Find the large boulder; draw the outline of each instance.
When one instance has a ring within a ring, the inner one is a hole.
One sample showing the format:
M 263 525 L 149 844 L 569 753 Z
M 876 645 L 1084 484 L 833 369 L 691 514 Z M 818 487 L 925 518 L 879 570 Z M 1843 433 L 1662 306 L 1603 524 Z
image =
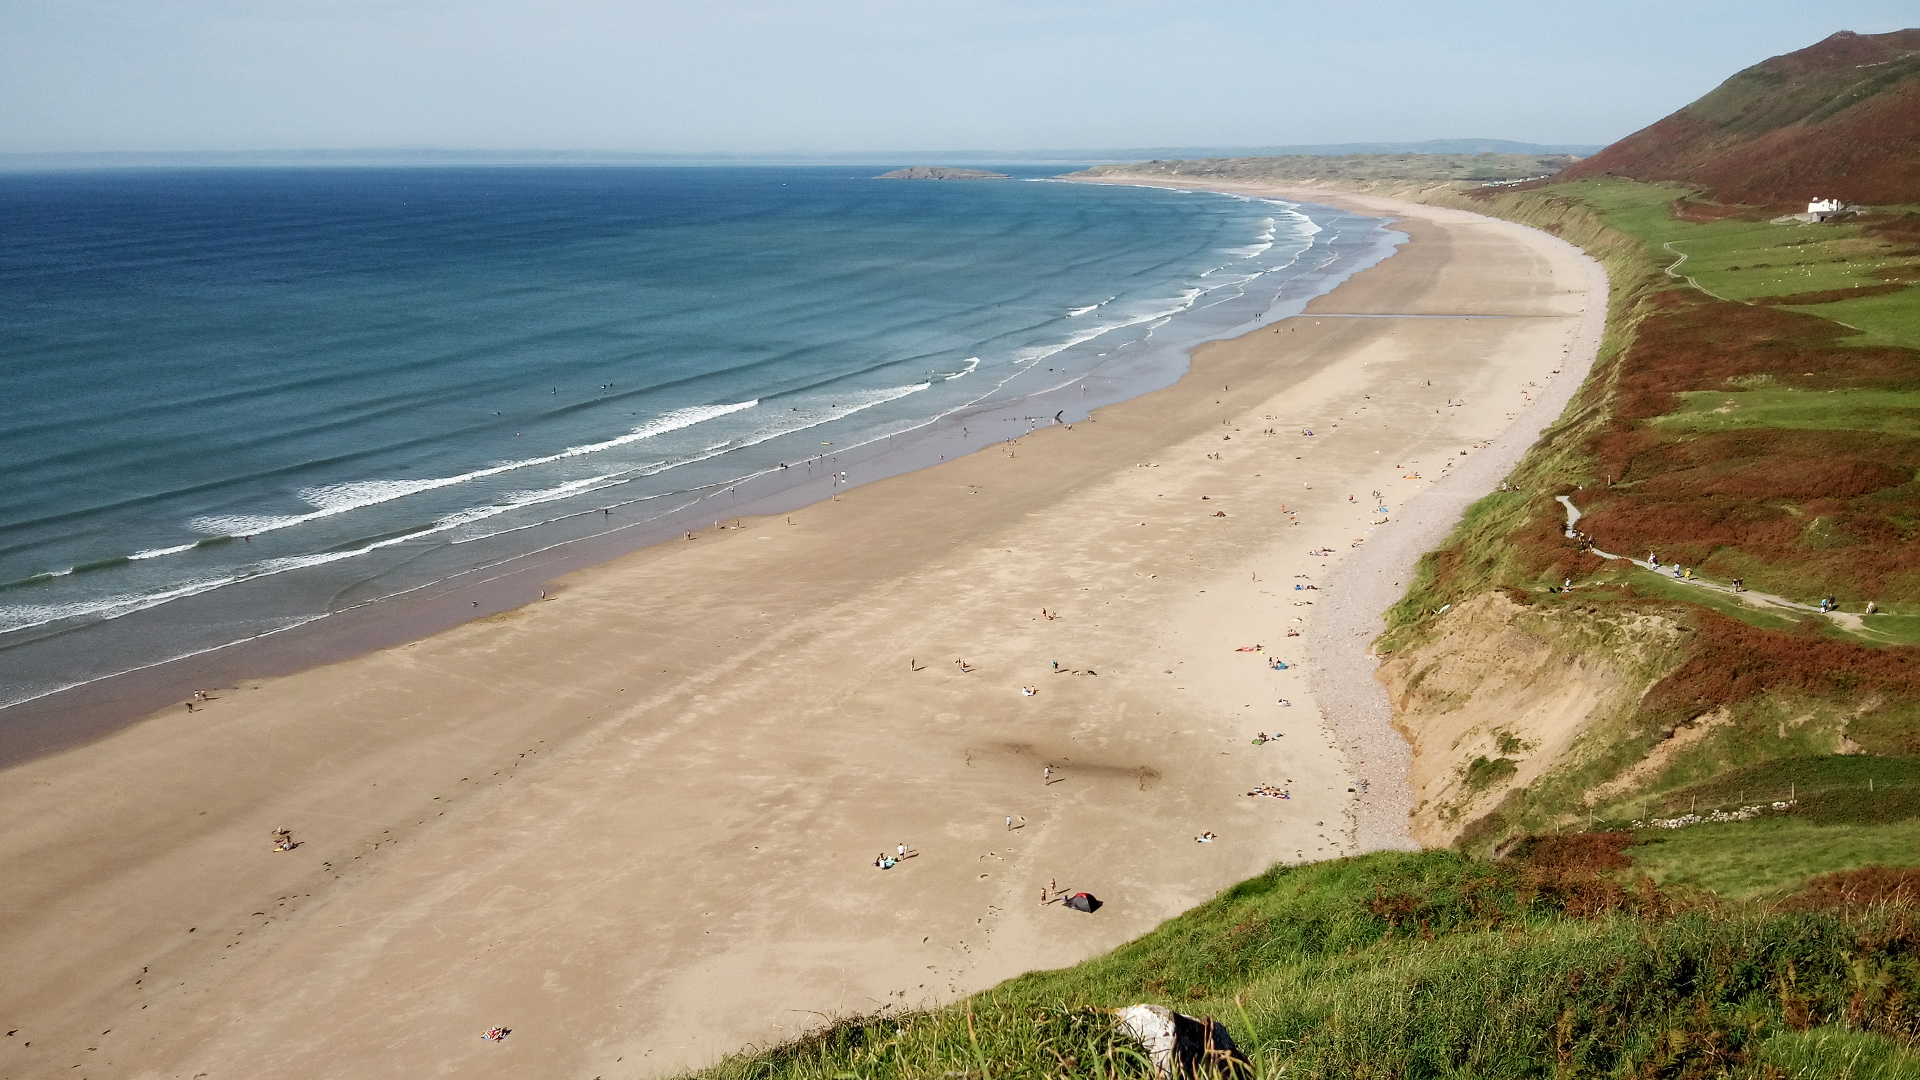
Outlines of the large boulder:
M 1115 1010 L 1116 1025 L 1139 1042 L 1146 1051 L 1154 1067 L 1157 1080 L 1195 1080 L 1219 1077 L 1252 1077 L 1251 1065 L 1235 1045 L 1224 1025 L 1210 1018 L 1198 1018 L 1177 1013 L 1161 1006 L 1141 1004 Z

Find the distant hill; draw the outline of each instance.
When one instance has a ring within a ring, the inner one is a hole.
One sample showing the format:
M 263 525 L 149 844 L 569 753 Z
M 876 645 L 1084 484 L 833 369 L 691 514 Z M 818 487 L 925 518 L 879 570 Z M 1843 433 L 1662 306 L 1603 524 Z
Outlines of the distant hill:
M 898 169 L 879 175 L 877 179 L 938 180 L 960 180 L 1005 179 L 1009 178 L 1007 174 L 975 169 L 934 166 L 916 166 Z
M 1143 177 L 1190 180 L 1221 180 L 1247 182 L 1346 183 L 1478 181 L 1484 183 L 1538 178 L 1563 170 L 1576 159 L 1568 155 L 1501 153 L 1431 153 L 1357 154 L 1337 155 L 1297 154 L 1293 155 L 1166 160 L 1100 165 L 1069 175 L 1077 177 Z
M 1603 148 L 1597 144 L 1538 144 L 1497 139 L 1433 139 L 1416 142 L 1374 142 L 1331 144 L 1312 144 L 1236 150 L 1230 154 L 1204 156 L 1336 156 L 1397 154 L 1448 155 L 1510 154 L 1587 156 Z
M 1876 35 L 1839 32 L 1806 49 L 1768 59 L 1732 76 L 1703 98 L 1567 169 L 1563 180 L 1610 174 L 1645 181 L 1676 181 L 1699 185 L 1720 201 L 1757 204 L 1801 203 L 1818 196 L 1874 205 L 1920 202 L 1920 28 Z

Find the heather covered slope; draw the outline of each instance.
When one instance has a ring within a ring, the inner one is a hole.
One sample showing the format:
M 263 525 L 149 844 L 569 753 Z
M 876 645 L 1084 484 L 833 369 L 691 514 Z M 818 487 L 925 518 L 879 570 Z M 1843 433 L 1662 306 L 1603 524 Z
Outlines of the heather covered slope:
M 1843 31 L 1805 49 L 1769 59 L 1736 74 L 1700 100 L 1565 170 L 1562 179 L 1615 175 L 1650 182 L 1671 181 L 1694 185 L 1723 203 L 1788 204 L 1823 196 L 1872 205 L 1920 201 L 1920 28 L 1879 35 L 1861 35 Z

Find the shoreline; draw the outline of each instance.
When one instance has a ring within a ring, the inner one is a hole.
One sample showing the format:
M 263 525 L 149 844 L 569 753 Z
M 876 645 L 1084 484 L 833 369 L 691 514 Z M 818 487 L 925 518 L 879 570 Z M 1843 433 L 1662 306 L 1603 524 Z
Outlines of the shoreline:
M 686 493 L 688 507 L 599 533 L 556 540 L 392 595 L 321 615 L 294 626 L 80 683 L 0 708 L 0 770 L 91 743 L 170 708 L 179 708 L 203 688 L 234 689 L 248 681 L 276 678 L 400 646 L 538 602 L 551 580 L 681 538 L 683 533 L 708 534 L 724 519 L 791 513 L 877 480 L 917 471 L 1052 424 L 1056 412 L 1075 422 L 1090 411 L 1152 393 L 1184 378 L 1194 347 L 1243 334 L 1271 319 L 1285 318 L 1391 254 L 1400 241 L 1384 231 L 1367 248 L 1333 256 L 1327 267 L 1283 280 L 1275 298 L 1250 318 L 1208 331 L 1205 323 L 1165 343 L 1145 343 L 1057 386 L 949 411 L 903 433 L 856 444 L 823 457 L 837 469 L 853 469 L 855 477 L 837 485 L 824 474 L 798 484 L 768 472 Z M 968 438 L 963 432 L 983 424 L 997 431 Z M 755 485 L 773 488 L 763 494 L 736 494 Z
M 1327 579 L 1330 589 L 1347 601 L 1329 613 L 1311 647 L 1314 694 L 1356 777 L 1386 779 L 1379 793 L 1356 808 L 1354 840 L 1360 850 L 1419 850 L 1409 825 L 1415 808 L 1411 778 L 1412 746 L 1396 726 L 1386 687 L 1378 680 L 1379 660 L 1371 645 L 1386 628 L 1385 613 L 1401 599 L 1421 557 L 1443 545 L 1467 509 L 1510 473 L 1546 429 L 1532 430 L 1515 421 L 1459 468 L 1450 470 L 1393 516 L 1393 528 L 1367 547 L 1341 561 Z M 1585 270 L 1585 288 L 1590 300 L 1565 351 L 1566 360 L 1528 405 L 1550 424 L 1557 421 L 1589 375 L 1605 333 L 1610 285 L 1604 266 L 1571 243 L 1512 222 L 1385 197 L 1306 187 L 1228 182 L 1213 184 L 1125 177 L 1082 181 L 1267 195 L 1297 201 L 1313 200 L 1354 212 L 1390 215 L 1410 207 L 1484 221 L 1495 227 L 1534 233 L 1570 254 Z
M 1402 474 L 1475 468 L 1480 438 L 1526 427 L 1516 388 L 1547 373 L 1574 332 L 1585 271 L 1546 241 L 1409 206 L 1401 223 L 1412 242 L 1292 318 L 1194 349 L 1190 372 L 1168 387 L 989 449 L 684 544 L 657 545 L 570 575 L 540 601 L 423 640 L 223 693 L 191 717 L 174 710 L 83 747 L 0 771 L 0 902 L 19 914 L 0 934 L 12 980 L 0 1003 L 24 1045 L 0 1044 L 0 1071 L 29 1075 L 88 1061 L 90 1076 L 439 1073 L 509 1077 L 534 1067 L 609 1076 L 654 1076 L 815 1026 L 820 1015 L 924 1005 L 1106 950 L 1270 865 L 1355 852 L 1370 811 L 1310 689 L 1336 564 L 1374 546 L 1372 488 L 1395 515 L 1430 484 Z M 1050 880 L 1106 901 L 1092 917 L 1035 902 Z M 873 852 L 902 842 L 919 853 L 891 871 L 872 867 Z M 1507 314 L 1507 319 L 1330 318 L 1408 314 Z M 271 853 L 269 831 L 292 827 L 300 849 Z M 472 1036 L 498 1023 L 516 1031 L 497 1047 Z M 1263 783 L 1288 790 L 1289 800 L 1246 797 Z

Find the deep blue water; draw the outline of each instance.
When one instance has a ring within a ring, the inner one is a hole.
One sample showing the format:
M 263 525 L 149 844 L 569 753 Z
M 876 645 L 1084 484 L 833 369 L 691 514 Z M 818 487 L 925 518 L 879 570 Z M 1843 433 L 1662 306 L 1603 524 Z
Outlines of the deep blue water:
M 1290 281 L 1318 280 L 1379 242 L 1379 225 L 1322 208 L 1208 194 L 1039 182 L 902 182 L 871 179 L 880 169 L 821 167 L 219 170 L 0 175 L 0 707 L 65 686 L 291 626 L 610 523 L 665 515 L 745 477 L 773 475 L 823 452 L 924 430 L 933 420 L 1070 384 L 1117 357 L 1198 340 L 1266 312 Z

